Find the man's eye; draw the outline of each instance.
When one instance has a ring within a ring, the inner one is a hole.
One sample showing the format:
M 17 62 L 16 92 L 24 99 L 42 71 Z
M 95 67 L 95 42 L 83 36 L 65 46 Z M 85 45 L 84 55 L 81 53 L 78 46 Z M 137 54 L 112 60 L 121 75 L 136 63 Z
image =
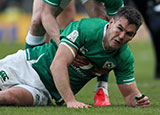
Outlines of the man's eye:
M 120 27 L 117 28 L 121 31 L 122 31 L 124 30 Z
M 134 36 L 132 35 L 134 34 L 129 32 L 127 33 L 126 34 L 130 37 Z

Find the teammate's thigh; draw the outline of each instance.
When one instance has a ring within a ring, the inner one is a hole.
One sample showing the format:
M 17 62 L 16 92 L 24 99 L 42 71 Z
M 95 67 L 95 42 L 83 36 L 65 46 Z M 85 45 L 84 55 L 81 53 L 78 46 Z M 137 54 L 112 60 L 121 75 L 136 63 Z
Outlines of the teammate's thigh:
M 19 87 L 14 87 L 1 91 L 0 92 L 0 104 L 3 105 L 13 105 L 22 106 L 26 106 L 33 105 L 33 99 L 34 101 L 32 94 L 27 90 L 23 88 Z
M 31 98 L 32 97 L 32 105 L 35 106 L 46 106 L 54 104 L 52 102 L 51 96 L 48 94 L 48 92 L 43 91 L 39 89 L 26 85 L 20 84 L 22 85 L 17 85 L 13 87 L 16 88 L 21 88 L 25 90 L 27 91 L 25 92 L 27 92 L 32 96 L 27 99 L 29 100 L 27 101 L 30 101 L 31 103 Z
M 0 61 L 0 89 L 3 91 L 7 90 L 13 87 L 20 87 L 26 90 L 31 93 L 31 95 L 33 99 L 32 105 L 50 105 L 51 101 L 51 97 L 48 91 L 43 84 L 35 70 L 33 69 L 31 64 L 27 63 L 25 55 L 25 51 L 19 50 L 17 53 L 10 55 L 5 58 L 1 60 Z M 18 92 L 16 93 L 20 95 L 20 93 Z M 20 98 L 21 100 L 21 97 Z
M 42 91 L 32 87 L 25 85 L 15 85 L 15 86 L 5 90 L 0 91 L 0 105 L 8 105 L 25 106 L 45 106 L 52 105 L 52 101 L 49 95 L 46 93 Z

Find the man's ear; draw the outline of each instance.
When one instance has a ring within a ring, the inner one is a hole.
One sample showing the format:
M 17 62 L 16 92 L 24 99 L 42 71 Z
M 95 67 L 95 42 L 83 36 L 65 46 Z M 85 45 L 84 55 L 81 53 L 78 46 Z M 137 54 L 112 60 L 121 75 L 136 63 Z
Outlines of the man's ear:
M 112 23 L 114 22 L 114 21 L 113 17 L 108 21 Z
M 114 23 L 114 19 L 112 17 L 109 21 L 109 28 L 111 25 L 112 24 Z

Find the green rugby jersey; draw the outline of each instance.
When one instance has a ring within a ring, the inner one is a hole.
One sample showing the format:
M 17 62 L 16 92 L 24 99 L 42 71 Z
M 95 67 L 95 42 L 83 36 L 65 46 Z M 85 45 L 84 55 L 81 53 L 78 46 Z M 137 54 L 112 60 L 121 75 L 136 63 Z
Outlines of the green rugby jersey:
M 60 39 L 61 37 L 61 43 L 68 44 L 74 48 L 82 55 L 87 58 L 90 62 L 87 66 L 78 66 L 70 65 L 68 69 L 69 71 L 70 83 L 74 94 L 75 94 L 90 80 L 95 77 L 97 77 L 92 75 L 92 71 L 94 68 L 105 69 L 108 73 L 100 76 L 107 76 L 110 71 L 114 70 L 118 84 L 126 83 L 130 83 L 134 81 L 134 77 L 133 73 L 134 71 L 133 60 L 134 62 L 133 57 L 128 45 L 127 44 L 122 47 L 118 50 L 114 51 L 106 51 L 103 47 L 103 46 L 102 42 L 105 30 L 104 28 L 107 26 L 108 22 L 101 19 L 83 19 L 80 21 L 74 22 L 69 25 L 62 33 Z M 55 100 L 59 100 L 61 97 L 56 88 L 52 77 L 50 69 L 49 69 L 56 52 L 57 48 L 57 47 L 56 43 L 52 40 L 51 39 L 49 44 L 44 44 L 44 45 L 26 49 L 26 51 L 27 61 L 31 61 L 29 62 L 32 63 L 33 68 L 36 70 L 45 86 L 47 88 L 51 95 Z
M 87 77 L 91 75 L 91 71 L 95 68 L 104 69 L 109 73 L 113 69 L 117 80 L 117 84 L 130 83 L 134 81 L 134 67 L 133 62 L 134 64 L 134 59 L 129 47 L 127 43 L 118 50 L 112 51 L 108 51 L 104 49 L 103 44 L 103 38 L 106 31 L 106 27 L 108 23 L 107 21 L 101 19 L 95 18 L 91 18 L 93 19 L 82 19 L 81 21 L 73 22 L 63 31 L 60 37 L 61 39 L 61 43 L 65 43 L 70 45 L 72 47 L 79 52 L 90 61 L 90 65 L 83 67 L 71 67 L 78 71 L 77 72 L 77 76 L 79 72 L 79 74 Z
M 71 0 L 42 0 L 49 5 L 50 5 L 54 7 L 60 7 L 64 9 L 69 3 Z

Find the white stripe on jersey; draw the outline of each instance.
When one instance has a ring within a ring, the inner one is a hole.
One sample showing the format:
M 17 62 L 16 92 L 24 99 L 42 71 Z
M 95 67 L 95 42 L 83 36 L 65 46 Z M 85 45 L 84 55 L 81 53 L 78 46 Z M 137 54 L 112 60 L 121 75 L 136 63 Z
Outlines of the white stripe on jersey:
M 51 1 L 46 0 L 46 2 L 48 2 L 50 4 L 58 6 L 58 4 L 50 2 Z
M 122 81 L 126 82 L 134 80 L 136 78 L 131 78 L 133 79 L 124 80 Z
M 40 55 L 37 60 L 31 60 L 27 61 L 28 63 L 33 64 L 38 62 L 40 58 L 44 55 L 44 53 Z
M 30 60 L 30 56 L 29 49 L 26 49 L 28 55 L 27 55 L 29 60 Z
M 62 42 L 64 43 L 59 43 L 62 44 L 69 48 L 69 49 L 75 58 L 76 55 L 72 48 L 71 49 L 71 45 L 70 47 L 67 43 Z
M 31 60 L 29 51 L 30 50 L 26 49 L 29 62 L 28 60 L 28 62 L 32 64 L 35 63 L 37 63 L 39 60 L 45 53 L 43 53 L 36 59 L 38 60 Z

